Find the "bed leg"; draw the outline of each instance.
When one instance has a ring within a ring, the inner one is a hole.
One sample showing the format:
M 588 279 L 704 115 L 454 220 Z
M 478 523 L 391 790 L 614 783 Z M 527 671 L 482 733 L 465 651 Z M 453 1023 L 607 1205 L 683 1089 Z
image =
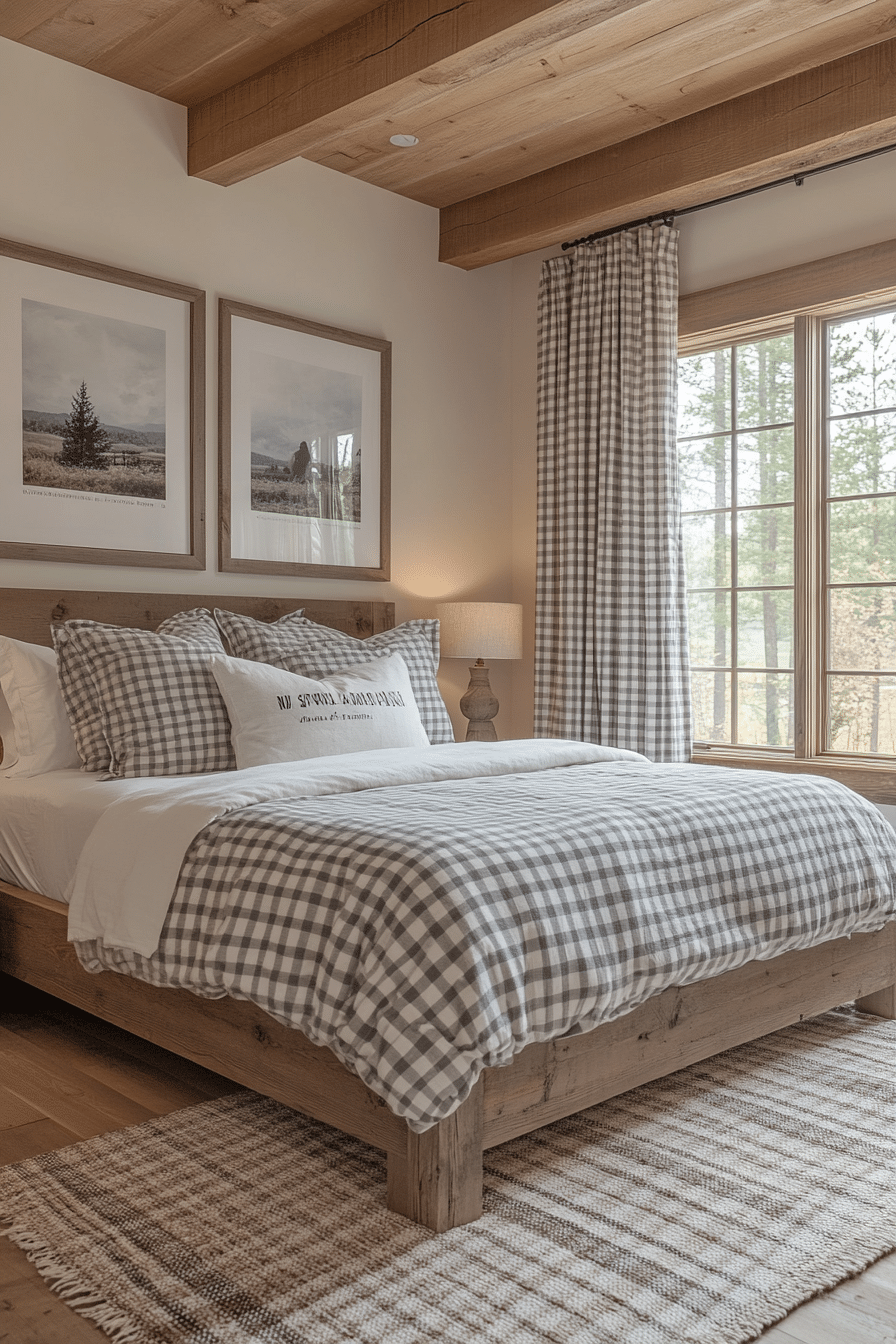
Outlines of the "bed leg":
M 856 999 L 856 1006 L 859 1011 L 890 1019 L 896 1019 L 896 982 L 872 994 Z
M 408 1131 L 407 1154 L 388 1153 L 387 1208 L 439 1233 L 476 1220 L 482 1215 L 483 1150 L 482 1145 L 482 1085 L 481 1080 L 465 1103 L 449 1117 L 423 1134 Z

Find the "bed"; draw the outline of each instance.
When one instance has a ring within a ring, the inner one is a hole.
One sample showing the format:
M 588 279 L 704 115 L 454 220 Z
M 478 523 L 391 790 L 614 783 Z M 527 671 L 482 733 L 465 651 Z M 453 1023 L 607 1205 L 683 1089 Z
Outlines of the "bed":
M 875 931 L 835 938 L 764 960 L 753 960 L 712 978 L 662 991 L 625 1014 L 592 1030 L 526 1045 L 506 1067 L 485 1069 L 461 1106 L 422 1133 L 414 1129 L 332 1053 L 243 999 L 202 999 L 184 989 L 160 988 L 135 978 L 106 971 L 93 975 L 84 971 L 67 939 L 67 911 L 58 901 L 10 882 L 0 882 L 0 970 L 383 1149 L 388 1154 L 388 1207 L 439 1232 L 476 1219 L 481 1214 L 483 1150 L 730 1047 L 855 998 L 864 1011 L 896 1017 L 896 920 Z M 0 590 L 0 632 L 31 643 L 48 645 L 50 619 L 82 618 L 150 629 L 186 605 L 177 594 L 117 594 Z M 386 631 L 394 624 L 391 604 L 376 602 L 301 603 L 314 620 L 357 636 Z M 190 594 L 189 604 L 226 607 L 263 620 L 275 620 L 300 603 Z

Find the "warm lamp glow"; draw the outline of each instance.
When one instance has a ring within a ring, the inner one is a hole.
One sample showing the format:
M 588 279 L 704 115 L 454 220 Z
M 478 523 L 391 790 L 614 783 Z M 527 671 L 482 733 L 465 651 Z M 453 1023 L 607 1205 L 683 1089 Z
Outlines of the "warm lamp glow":
M 437 604 L 436 611 L 440 624 L 440 648 L 443 656 L 482 659 L 518 659 L 522 657 L 522 605 L 512 603 L 463 602 Z
M 463 657 L 477 660 L 470 668 L 470 684 L 460 702 L 461 711 L 468 720 L 467 741 L 497 741 L 493 720 L 500 706 L 490 687 L 485 659 L 519 659 L 522 655 L 522 605 L 502 603 L 451 602 L 437 605 L 436 609 L 440 624 L 440 646 L 442 654 L 449 657 Z

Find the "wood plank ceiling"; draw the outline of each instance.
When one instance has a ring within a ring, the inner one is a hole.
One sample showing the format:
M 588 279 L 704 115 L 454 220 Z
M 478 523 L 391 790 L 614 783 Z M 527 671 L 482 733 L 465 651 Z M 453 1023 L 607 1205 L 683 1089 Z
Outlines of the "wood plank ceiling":
M 896 142 L 896 5 L 893 0 L 392 0 L 377 7 L 361 0 L 2 0 L 0 34 L 189 107 L 189 172 L 226 186 L 299 155 L 441 209 L 441 259 L 469 269 L 649 214 L 672 210 Z M 419 137 L 414 148 L 396 148 L 389 139 L 398 132 Z

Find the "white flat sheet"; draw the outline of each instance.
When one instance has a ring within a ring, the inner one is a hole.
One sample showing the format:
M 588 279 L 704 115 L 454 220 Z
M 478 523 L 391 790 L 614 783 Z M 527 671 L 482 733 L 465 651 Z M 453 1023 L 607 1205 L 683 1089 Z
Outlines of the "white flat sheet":
M 32 778 L 7 780 L 0 775 L 0 878 L 59 901 L 65 901 L 84 844 L 99 818 L 111 803 L 126 797 L 146 780 L 100 780 L 95 776 L 73 769 L 52 772 Z

